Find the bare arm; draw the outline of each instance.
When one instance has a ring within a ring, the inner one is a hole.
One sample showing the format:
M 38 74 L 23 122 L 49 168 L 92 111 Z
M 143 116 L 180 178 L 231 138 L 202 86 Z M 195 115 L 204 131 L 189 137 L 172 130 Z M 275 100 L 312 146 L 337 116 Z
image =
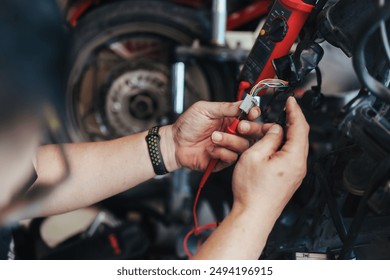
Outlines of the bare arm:
M 145 139 L 147 132 L 137 134 L 110 141 L 89 143 L 77 143 L 65 145 L 65 151 L 70 167 L 70 176 L 43 199 L 40 209 L 35 213 L 31 213 L 31 217 L 52 215 L 65 212 L 90 205 L 135 186 L 155 176 L 149 156 Z M 211 157 L 221 159 L 220 165 L 216 168 L 220 169 L 236 161 L 238 154 L 248 148 L 248 141 L 243 138 L 222 133 L 219 141 L 213 141 L 211 136 L 215 130 L 223 130 L 224 126 L 228 125 L 230 119 L 239 113 L 238 103 L 198 102 L 185 112 L 174 125 L 165 126 L 160 129 L 161 141 L 161 151 L 167 170 L 171 172 L 181 167 L 185 167 L 198 170 L 204 170 Z M 35 186 L 52 185 L 63 175 L 64 170 L 58 145 L 48 145 L 40 148 L 37 154 L 35 165 L 38 176 Z M 258 108 L 251 111 L 252 118 L 257 117 L 260 113 Z
M 90 205 L 128 189 L 153 177 L 154 173 L 148 152 L 145 137 L 147 132 L 141 133 L 105 142 L 83 143 L 68 144 L 64 146 L 70 169 L 69 177 L 48 196 L 43 200 L 42 211 L 39 215 L 50 215 L 65 212 Z M 59 147 L 55 145 L 48 145 L 40 148 L 37 154 L 35 167 L 38 175 L 38 179 L 35 185 L 53 185 L 63 174 L 64 168 Z M 178 165 L 174 157 L 174 147 L 167 139 L 172 138 L 172 130 L 170 126 L 160 128 L 161 142 L 161 148 L 167 169 L 171 171 L 178 169 Z

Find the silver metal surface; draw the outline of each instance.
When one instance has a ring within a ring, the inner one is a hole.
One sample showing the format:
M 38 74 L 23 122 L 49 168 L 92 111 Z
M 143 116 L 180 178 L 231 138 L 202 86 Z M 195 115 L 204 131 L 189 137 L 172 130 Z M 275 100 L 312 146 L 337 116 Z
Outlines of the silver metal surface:
M 213 0 L 213 6 L 212 10 L 213 14 L 212 29 L 212 43 L 218 46 L 224 46 L 225 44 L 226 25 L 227 13 L 227 9 L 226 0 Z
M 185 102 L 184 98 L 185 90 L 185 64 L 182 62 L 177 62 L 173 65 L 172 88 L 173 86 L 172 91 L 174 106 L 174 113 L 178 115 L 182 114 L 184 110 L 184 106 Z

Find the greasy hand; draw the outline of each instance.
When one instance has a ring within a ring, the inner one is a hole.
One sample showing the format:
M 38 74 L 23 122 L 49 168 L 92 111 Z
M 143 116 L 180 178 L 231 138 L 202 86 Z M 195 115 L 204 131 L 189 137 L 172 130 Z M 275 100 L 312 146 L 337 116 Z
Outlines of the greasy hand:
M 172 131 L 176 152 L 176 160 L 179 167 L 186 167 L 195 170 L 205 170 L 211 158 L 220 160 L 216 167 L 216 171 L 222 169 L 235 162 L 240 154 L 246 150 L 249 146 L 248 140 L 242 137 L 222 132 L 240 112 L 239 108 L 240 102 L 231 103 L 225 102 L 210 102 L 200 101 L 191 106 L 184 114 L 183 113 L 172 127 Z M 248 119 L 252 120 L 256 118 L 260 115 L 260 109 L 256 106 L 248 113 Z
M 290 97 L 286 105 L 287 121 L 286 142 L 282 145 L 283 135 L 283 129 L 278 125 L 267 124 L 265 125 L 258 125 L 256 130 L 253 125 L 248 130 L 243 130 L 245 123 L 241 122 L 238 130 L 249 135 L 257 134 L 263 138 L 242 154 L 236 166 L 233 176 L 234 207 L 243 210 L 251 210 L 253 214 L 258 210 L 257 206 L 262 205 L 262 209 L 266 208 L 272 219 L 276 220 L 287 203 L 293 194 L 300 185 L 306 173 L 306 163 L 308 152 L 308 137 L 309 127 L 300 108 L 297 104 L 295 98 Z

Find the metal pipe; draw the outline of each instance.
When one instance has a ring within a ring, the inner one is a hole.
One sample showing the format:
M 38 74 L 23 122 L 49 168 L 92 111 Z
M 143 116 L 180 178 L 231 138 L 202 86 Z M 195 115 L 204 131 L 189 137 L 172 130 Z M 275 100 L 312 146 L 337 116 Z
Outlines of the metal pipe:
M 213 0 L 212 13 L 212 36 L 211 43 L 218 46 L 225 46 L 226 23 L 227 17 L 227 9 L 226 0 Z
M 176 62 L 173 66 L 172 85 L 172 89 L 174 113 L 177 115 L 175 116 L 182 114 L 184 110 L 184 105 L 185 83 L 185 64 L 182 62 Z

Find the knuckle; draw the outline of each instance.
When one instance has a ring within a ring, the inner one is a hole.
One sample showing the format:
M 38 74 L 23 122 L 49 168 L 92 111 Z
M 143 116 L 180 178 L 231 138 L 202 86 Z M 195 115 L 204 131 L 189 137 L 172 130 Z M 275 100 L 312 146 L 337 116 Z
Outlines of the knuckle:
M 233 102 L 235 103 L 229 102 L 222 102 L 222 103 L 224 107 L 220 108 L 222 109 L 226 108 L 229 112 L 234 112 L 236 115 L 239 111 L 239 102 Z
M 238 156 L 237 154 L 233 152 L 226 149 L 222 149 L 222 147 L 219 152 L 219 156 L 220 160 L 226 163 L 231 164 L 235 162 L 237 160 Z
M 222 108 L 223 107 L 229 107 L 229 108 L 234 106 L 234 104 L 233 103 L 222 101 L 224 102 L 220 102 Z
M 310 130 L 310 126 L 306 120 L 304 120 L 304 127 L 306 132 L 308 133 Z
M 242 160 L 251 164 L 258 161 L 260 157 L 259 153 L 256 151 L 252 151 L 246 150 L 243 154 L 242 152 L 241 158 Z
M 282 135 L 280 134 L 269 133 L 265 135 L 262 139 L 262 141 L 263 141 L 269 144 L 277 142 L 280 138 L 281 140 Z
M 202 101 L 198 101 L 192 106 L 198 107 L 196 108 L 201 108 L 205 106 L 207 103 L 206 101 L 200 100 Z
M 204 107 L 205 103 L 205 101 L 198 101 L 190 106 L 192 107 L 192 108 L 197 110 L 203 107 Z
M 252 141 L 250 140 L 244 139 L 245 145 L 244 146 L 244 150 L 246 150 L 250 148 L 251 144 Z
M 307 172 L 307 167 L 305 166 L 302 170 L 302 178 L 306 176 Z
M 245 151 L 245 152 L 241 154 L 240 160 L 244 162 L 250 162 L 251 160 L 251 153 L 247 151 Z
M 228 102 L 226 102 L 222 101 L 224 102 L 219 102 L 219 108 L 221 111 L 222 112 L 226 110 L 230 110 L 234 105 L 235 104 Z
M 215 147 L 213 151 L 214 156 L 219 157 L 217 158 L 222 158 L 223 154 L 221 152 L 221 148 L 219 147 Z
M 307 172 L 307 166 L 305 161 L 302 161 L 295 164 L 296 165 L 295 172 L 298 178 L 302 179 L 303 178 L 304 178 Z
M 228 157 L 225 161 L 226 162 L 229 164 L 232 164 L 237 161 L 238 157 L 238 155 L 236 154 L 232 154 L 232 155 Z

